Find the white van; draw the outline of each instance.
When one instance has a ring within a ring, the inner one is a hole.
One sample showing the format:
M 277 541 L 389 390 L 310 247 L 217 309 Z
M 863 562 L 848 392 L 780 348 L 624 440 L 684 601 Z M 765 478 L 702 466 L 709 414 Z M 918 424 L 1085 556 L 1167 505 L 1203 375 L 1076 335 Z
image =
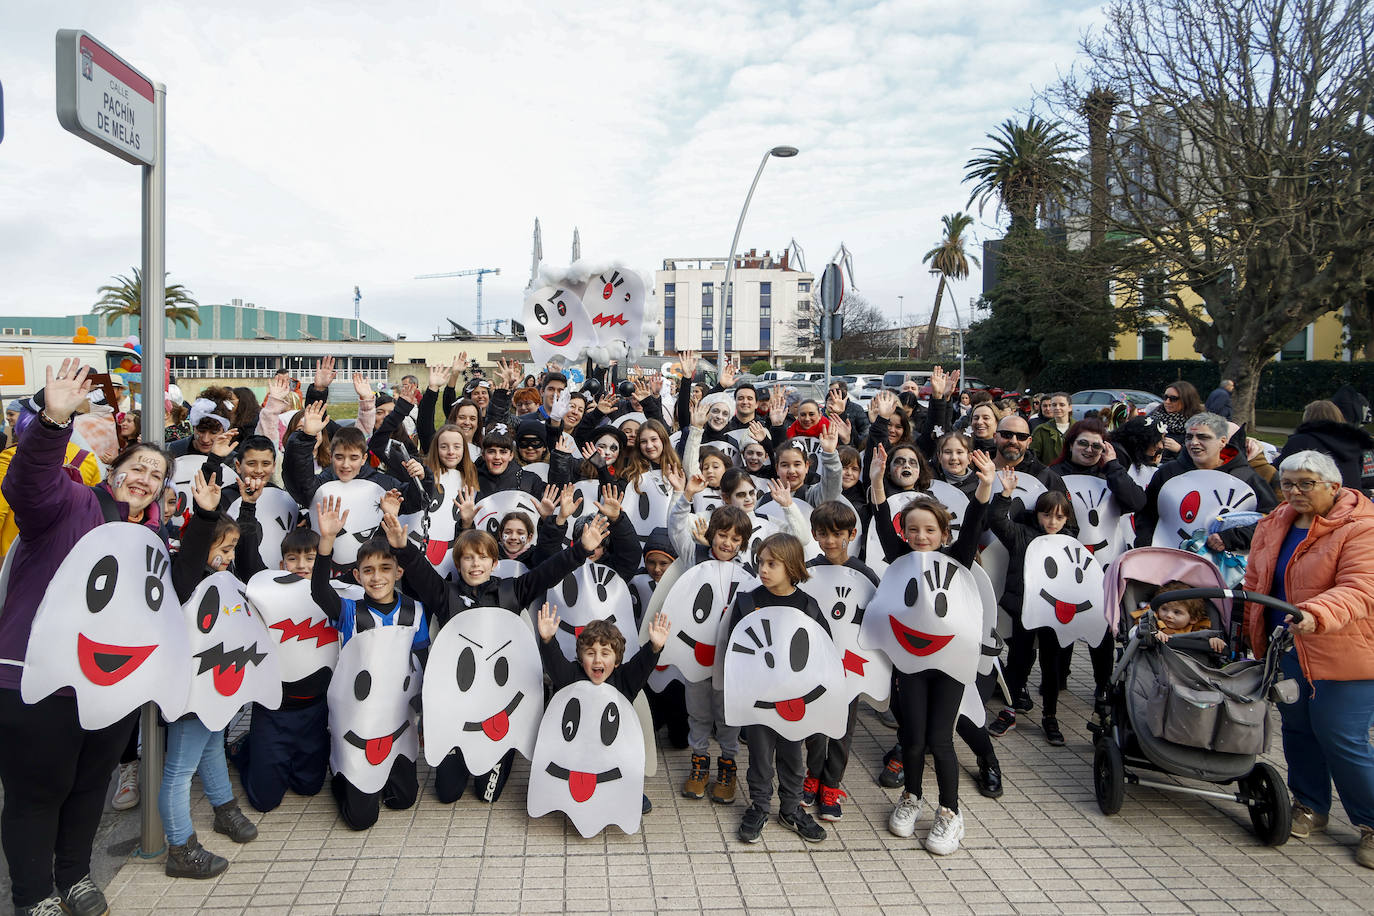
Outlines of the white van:
M 7 402 L 11 399 L 32 396 L 45 385 L 46 368 L 59 369 L 64 359 L 74 358 L 102 373 L 107 373 L 120 366 L 121 360 L 132 359 L 136 364 L 140 359 L 132 350 L 120 346 L 103 344 L 81 344 L 56 339 L 0 338 L 0 397 Z

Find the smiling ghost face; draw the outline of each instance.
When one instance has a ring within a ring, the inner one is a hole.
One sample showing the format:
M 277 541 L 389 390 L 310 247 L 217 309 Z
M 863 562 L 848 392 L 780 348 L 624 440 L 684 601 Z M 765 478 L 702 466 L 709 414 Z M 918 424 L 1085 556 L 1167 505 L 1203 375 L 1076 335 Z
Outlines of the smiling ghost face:
M 1087 548 L 1072 537 L 1057 534 L 1039 537 L 1032 541 L 1024 556 L 1024 591 L 1022 615 L 1023 625 L 1028 629 L 1048 626 L 1054 629 L 1061 646 L 1066 646 L 1079 639 L 1095 646 L 1105 633 L 1107 622 L 1103 609 L 1104 572 Z
M 1158 521 L 1152 539 L 1153 546 L 1179 547 L 1181 542 L 1190 538 L 1196 530 L 1206 530 L 1212 520 L 1232 512 L 1257 510 L 1257 502 L 1253 489 L 1244 481 L 1218 470 L 1194 470 L 1171 478 L 1162 485 L 1158 497 Z
M 266 569 L 278 569 L 282 559 L 281 544 L 287 533 L 296 527 L 299 516 L 298 506 L 285 490 L 275 487 L 267 487 L 261 493 L 256 504 L 256 518 L 262 535 L 259 545 L 259 553 Z M 237 519 L 242 505 L 242 499 L 234 501 L 226 513 L 232 518 Z
M 343 648 L 328 691 L 329 724 L 331 735 L 331 766 L 362 793 L 380 792 L 398 755 L 415 761 L 418 753 L 417 727 L 420 703 L 421 671 L 411 651 L 414 634 L 410 627 L 386 626 L 372 628 L 355 634 Z
M 359 547 L 374 533 L 380 524 L 382 515 L 380 501 L 385 492 L 374 481 L 357 478 L 347 481 L 331 480 L 318 488 L 315 497 L 316 506 L 310 507 L 311 527 L 319 532 L 317 505 L 329 497 L 336 497 L 342 502 L 342 508 L 349 513 L 344 529 L 335 540 L 332 557 L 335 564 L 346 565 L 356 562 Z
M 570 289 L 563 287 L 543 287 L 528 294 L 525 300 L 523 314 L 527 337 L 533 361 L 540 365 L 554 360 L 567 364 L 578 360 L 586 349 L 596 345 L 597 338 L 595 330 L 581 300 Z
M 528 795 L 528 813 L 535 818 L 556 810 L 565 812 L 582 837 L 591 837 L 613 823 L 629 834 L 639 829 L 645 769 L 644 740 L 638 717 L 628 700 L 611 685 L 578 681 L 557 692 L 550 702 L 540 725 L 531 765 Z
M 651 470 L 641 475 L 625 494 L 622 507 L 640 537 L 647 538 L 657 527 L 666 527 L 671 498 L 674 494 L 671 487 L 663 481 L 661 470 Z
M 557 637 L 560 648 L 569 660 L 576 660 L 576 637 L 587 624 L 596 619 L 606 620 L 616 626 L 626 638 L 624 661 L 632 657 L 638 650 L 633 614 L 633 604 L 627 584 L 608 567 L 593 563 L 585 563 L 547 593 L 549 603 L 556 608 L 560 619 Z
M 56 571 L 33 619 L 21 682 L 21 697 L 31 705 L 62 687 L 74 688 L 81 727 L 92 730 L 109 726 L 148 701 L 157 702 L 167 719 L 179 717 L 184 710 L 190 679 L 188 634 L 176 601 L 166 549 L 154 532 L 143 526 L 120 522 L 102 525 L 87 533 L 74 545 Z M 25 575 L 23 567 L 11 568 L 11 575 Z
M 220 572 L 203 580 L 182 608 L 188 630 L 193 668 L 187 710 L 200 718 L 208 729 L 217 730 L 224 728 L 243 705 L 254 701 L 273 709 L 280 704 L 282 683 L 274 643 L 246 597 L 244 584 L 228 572 Z
M 709 559 L 686 570 L 672 585 L 663 604 L 671 619 L 671 632 L 659 659 L 660 665 L 675 665 L 688 682 L 698 682 L 710 678 L 717 659 L 719 632 L 723 618 L 739 587 L 744 571 L 735 563 Z
M 724 706 L 728 725 L 766 725 L 787 740 L 801 740 L 815 733 L 841 738 L 846 730 L 848 706 L 842 662 L 833 642 L 820 625 L 793 607 L 763 607 L 743 617 L 731 633 L 725 649 L 724 678 Z
M 860 571 L 849 567 L 827 565 L 810 568 L 811 577 L 798 587 L 815 598 L 826 618 L 832 640 L 841 658 L 847 703 L 862 694 L 878 704 L 887 701 L 890 693 L 892 666 L 884 654 L 861 647 L 858 640 L 863 618 L 876 590 L 876 584 Z
M 423 688 L 426 761 L 436 767 L 454 746 L 461 750 L 469 771 L 489 772 L 512 747 L 528 759 L 532 755 L 543 707 L 543 671 L 533 631 L 518 615 L 502 608 L 480 607 L 461 612 L 442 628 L 431 649 Z
M 912 552 L 901 557 L 888 568 L 862 620 L 859 643 L 867 649 L 884 651 L 897 669 L 910 674 L 925 670 L 939 670 L 966 684 L 976 676 L 982 636 L 983 604 L 973 575 L 959 563 L 936 552 Z

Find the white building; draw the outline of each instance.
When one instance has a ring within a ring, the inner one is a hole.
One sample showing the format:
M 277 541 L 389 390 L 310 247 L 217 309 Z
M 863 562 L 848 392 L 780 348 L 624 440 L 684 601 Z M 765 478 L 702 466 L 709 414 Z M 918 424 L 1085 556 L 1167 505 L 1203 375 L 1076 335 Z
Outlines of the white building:
M 774 258 L 768 250 L 761 256 L 753 249 L 737 256 L 731 278 L 732 293 L 723 310 L 725 350 L 745 364 L 764 358 L 777 365 L 813 354 L 813 274 L 790 267 L 787 251 Z M 661 352 L 684 350 L 718 351 L 718 323 L 721 319 L 721 289 L 725 281 L 726 258 L 667 258 L 656 276 L 658 314 L 647 316 L 661 320 L 662 339 L 654 342 Z

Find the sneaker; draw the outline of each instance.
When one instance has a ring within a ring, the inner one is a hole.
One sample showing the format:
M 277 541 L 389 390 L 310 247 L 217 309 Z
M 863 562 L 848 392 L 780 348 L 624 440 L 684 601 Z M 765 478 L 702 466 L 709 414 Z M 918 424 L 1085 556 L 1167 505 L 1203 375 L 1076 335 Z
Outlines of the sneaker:
M 688 777 L 684 783 L 681 793 L 683 797 L 698 799 L 705 798 L 706 786 L 709 775 L 710 759 L 708 755 L 692 754 L 691 759 L 691 769 Z
M 235 800 L 213 807 L 214 815 L 213 830 L 228 837 L 235 843 L 246 843 L 256 838 L 258 834 L 257 827 L 244 815 Z
M 904 791 L 889 818 L 888 828 L 891 833 L 898 837 L 907 838 L 913 835 L 916 823 L 920 818 L 922 811 L 921 800 Z
M 1008 709 L 1003 709 L 998 715 L 994 721 L 987 725 L 987 731 L 991 736 L 1000 738 L 1010 731 L 1015 729 L 1016 725 L 1016 720 L 1015 711 Z
M 759 842 L 762 831 L 767 822 L 767 813 L 751 806 L 745 811 L 737 833 L 739 840 L 745 843 L 752 844 Z
M 1356 849 L 1355 859 L 1358 864 L 1364 867 L 1374 869 L 1374 828 L 1361 825 L 1359 828 L 1361 832 L 1361 839 Z
M 1058 725 L 1056 717 L 1050 716 L 1045 716 L 1042 721 L 1042 727 L 1046 737 L 1047 742 L 1050 746 L 1059 747 L 1064 746 L 1066 742 L 1063 734 Z
M 883 771 L 879 774 L 878 781 L 883 788 L 898 788 L 904 784 L 904 766 L 900 757 L 893 756 L 886 759 Z
M 807 812 L 799 808 L 795 812 L 789 813 L 780 812 L 777 819 L 782 825 L 795 832 L 807 842 L 815 843 L 823 841 L 827 835 L 826 830 Z
M 735 799 L 737 786 L 737 769 L 735 761 L 731 758 L 722 757 L 717 760 L 718 768 L 716 781 L 710 786 L 710 800 L 715 803 L 726 805 L 732 805 Z
M 1035 707 L 1027 688 L 1022 688 L 1013 701 L 1013 709 L 1016 711 L 1029 712 Z
M 112 808 L 117 811 L 130 810 L 140 804 L 139 772 L 140 764 L 138 760 L 119 765 L 119 782 L 112 801 Z
M 1292 823 L 1290 837 L 1302 839 L 1308 837 L 1313 833 L 1325 832 L 1329 821 L 1328 815 L 1318 814 L 1312 809 L 1294 800 L 1292 807 Z
M 814 805 L 820 786 L 818 778 L 813 776 L 808 773 L 804 779 L 802 790 L 802 797 L 801 806 L 808 809 Z
M 65 912 L 62 906 L 62 902 L 59 897 L 53 896 L 26 907 L 19 907 L 15 909 L 16 916 L 65 916 Z
M 95 884 L 88 875 L 71 887 L 62 897 L 61 904 L 63 911 L 74 916 L 106 916 L 110 911 L 108 903 L 102 891 Z
M 994 799 L 1002 797 L 1004 791 L 999 762 L 994 758 L 989 760 L 979 760 L 979 773 L 974 780 L 980 794 L 985 797 Z
M 934 824 L 924 842 L 925 849 L 935 855 L 949 855 L 957 850 L 965 833 L 964 822 L 961 814 L 941 806 L 937 811 Z
M 896 730 L 899 726 L 894 712 L 889 708 L 878 712 L 877 716 L 880 723 L 886 727 Z
M 819 793 L 819 805 L 817 816 L 821 821 L 834 822 L 841 821 L 843 812 L 840 801 L 841 797 L 847 797 L 847 793 L 837 787 L 832 787 L 821 785 Z
M 206 879 L 214 877 L 225 871 L 229 864 L 227 860 L 210 852 L 200 845 L 195 834 L 192 834 L 185 845 L 168 845 L 165 873 L 168 877 Z
M 646 794 L 642 796 L 642 815 L 646 815 L 652 811 L 652 803 Z

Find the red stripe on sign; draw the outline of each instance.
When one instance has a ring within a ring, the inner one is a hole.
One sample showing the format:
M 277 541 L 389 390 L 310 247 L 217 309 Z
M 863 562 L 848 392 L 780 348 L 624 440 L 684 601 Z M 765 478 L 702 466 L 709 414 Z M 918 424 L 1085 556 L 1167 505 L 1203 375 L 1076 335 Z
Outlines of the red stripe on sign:
M 155 101 L 152 83 L 141 76 L 99 44 L 88 36 L 81 36 L 79 50 L 89 51 L 95 63 L 104 70 L 142 96 L 151 103 Z

